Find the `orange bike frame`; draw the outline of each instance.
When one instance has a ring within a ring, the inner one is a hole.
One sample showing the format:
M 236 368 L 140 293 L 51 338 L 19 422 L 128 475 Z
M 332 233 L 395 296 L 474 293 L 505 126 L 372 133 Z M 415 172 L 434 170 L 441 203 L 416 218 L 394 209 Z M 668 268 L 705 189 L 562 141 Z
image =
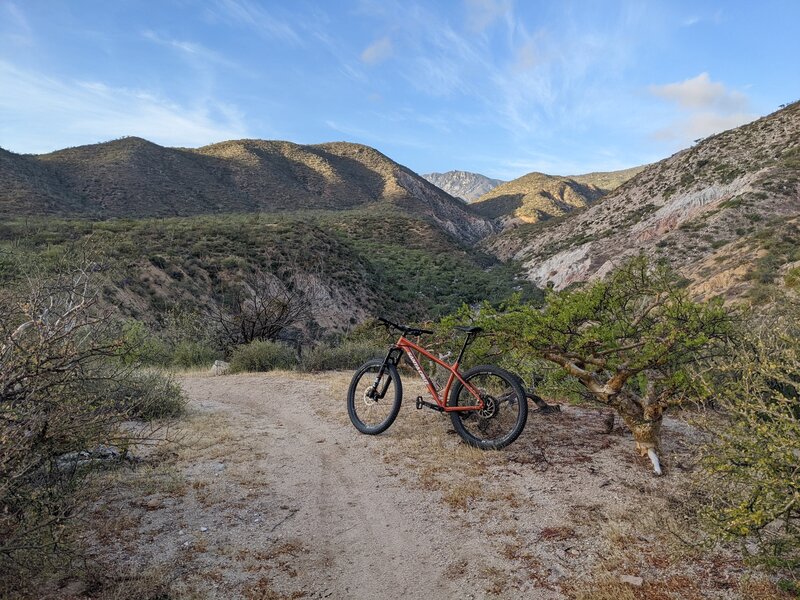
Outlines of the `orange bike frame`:
M 483 409 L 484 404 L 478 392 L 464 380 L 458 371 L 459 363 L 458 359 L 454 364 L 450 365 L 437 358 L 420 346 L 401 335 L 395 347 L 403 350 L 427 387 L 429 393 L 436 403 L 444 412 L 471 411 Z M 451 373 L 441 396 L 430 378 L 421 366 L 417 358 L 414 354 L 415 350 Z M 452 386 L 457 379 L 476 399 L 477 403 L 472 406 L 447 406 L 447 400 Z

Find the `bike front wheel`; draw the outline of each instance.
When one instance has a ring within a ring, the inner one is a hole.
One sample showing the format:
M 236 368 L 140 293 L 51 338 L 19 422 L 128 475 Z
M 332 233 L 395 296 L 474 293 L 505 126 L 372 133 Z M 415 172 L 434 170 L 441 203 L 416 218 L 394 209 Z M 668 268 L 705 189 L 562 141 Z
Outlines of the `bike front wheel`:
M 500 449 L 510 444 L 520 435 L 526 424 L 528 409 L 525 393 L 518 381 L 511 373 L 493 365 L 480 365 L 469 370 L 462 375 L 467 384 L 479 394 L 484 406 L 481 410 L 451 412 L 451 420 L 456 431 L 468 444 L 483 449 Z M 448 406 L 474 406 L 478 404 L 478 400 L 459 380 L 451 391 Z
M 368 361 L 355 372 L 348 391 L 347 402 L 348 414 L 353 425 L 363 434 L 374 435 L 381 433 L 390 427 L 398 415 L 401 406 L 402 396 L 402 385 L 395 365 L 390 363 L 385 364 L 381 358 Z

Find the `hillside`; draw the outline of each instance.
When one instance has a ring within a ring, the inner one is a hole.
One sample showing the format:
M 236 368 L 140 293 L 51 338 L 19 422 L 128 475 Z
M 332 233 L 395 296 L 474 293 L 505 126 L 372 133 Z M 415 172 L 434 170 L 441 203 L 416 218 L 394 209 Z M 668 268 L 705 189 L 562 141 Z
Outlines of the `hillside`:
M 573 211 L 590 205 L 640 172 L 645 167 L 636 167 L 625 170 L 608 172 L 597 172 L 581 175 L 561 177 L 534 172 L 496 187 L 479 198 L 472 206 L 478 213 L 497 222 L 504 228 L 514 227 L 524 223 L 533 223 L 561 216 Z
M 597 187 L 605 192 L 609 192 L 620 186 L 646 168 L 646 165 L 644 165 L 622 170 L 607 172 L 596 172 L 580 175 L 573 175 L 567 176 L 567 178 L 584 185 Z
M 399 320 L 423 320 L 442 316 L 466 303 L 474 303 L 486 299 L 499 301 L 517 290 L 531 296 L 536 292 L 526 281 L 515 281 L 515 266 L 501 264 L 496 258 L 472 249 L 426 220 L 387 210 L 359 209 L 348 211 L 325 211 L 98 221 L 31 218 L 0 222 L 0 287 L 21 276 L 19 261 L 32 260 L 45 264 L 76 247 L 89 254 L 99 267 L 103 305 L 116 307 L 124 317 L 140 320 L 156 330 L 173 311 L 206 314 L 219 305 L 225 292 L 250 277 L 265 278 L 298 295 L 309 308 L 310 318 L 301 334 L 307 341 L 349 329 L 374 315 L 393 316 Z
M 563 215 L 576 209 L 585 207 L 604 196 L 604 191 L 594 185 L 579 183 L 573 179 L 534 172 L 499 186 L 481 197 L 472 206 L 475 211 L 487 218 L 498 220 L 506 227 L 523 223 L 531 223 Z
M 422 177 L 454 197 L 460 198 L 469 203 L 473 202 L 499 185 L 506 183 L 502 180 L 489 178 L 481 174 L 455 170 L 442 173 L 433 173 L 423 174 Z
M 18 155 L 4 151 L 0 154 L 0 215 L 7 217 L 42 215 L 98 219 L 185 216 L 208 214 L 266 212 L 305 209 L 341 210 L 380 204 L 432 220 L 448 232 L 473 241 L 492 232 L 492 226 L 460 202 L 372 148 L 351 143 L 335 143 L 306 146 L 286 142 L 255 140 L 230 141 L 195 149 L 165 148 L 140 138 L 130 137 L 109 142 L 66 149 L 43 155 Z
M 485 246 L 501 257 L 523 260 L 529 279 L 538 284 L 552 283 L 558 289 L 575 282 L 603 276 L 623 259 L 641 253 L 668 260 L 687 277 L 698 294 L 737 296 L 746 292 L 757 296 L 762 286 L 781 282 L 785 274 L 800 265 L 800 115 L 800 104 L 796 103 L 752 123 L 708 138 L 695 145 L 647 168 L 605 197 L 604 201 L 551 222 L 526 225 L 490 238 Z

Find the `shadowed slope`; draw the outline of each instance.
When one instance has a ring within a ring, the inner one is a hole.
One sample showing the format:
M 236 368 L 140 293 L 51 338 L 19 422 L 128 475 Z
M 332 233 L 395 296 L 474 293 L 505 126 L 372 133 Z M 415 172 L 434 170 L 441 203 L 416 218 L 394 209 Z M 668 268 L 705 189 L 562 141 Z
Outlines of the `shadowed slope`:
M 338 210 L 372 206 L 379 210 L 399 210 L 430 219 L 447 231 L 471 242 L 492 233 L 493 226 L 462 203 L 372 148 L 344 142 L 305 146 L 282 141 L 244 140 L 224 142 L 196 149 L 165 148 L 139 138 L 131 137 L 104 143 L 67 149 L 40 156 L 22 156 L 3 151 L 0 155 L 0 216 L 46 215 L 94 218 L 176 216 L 242 212 L 266 212 L 304 209 Z

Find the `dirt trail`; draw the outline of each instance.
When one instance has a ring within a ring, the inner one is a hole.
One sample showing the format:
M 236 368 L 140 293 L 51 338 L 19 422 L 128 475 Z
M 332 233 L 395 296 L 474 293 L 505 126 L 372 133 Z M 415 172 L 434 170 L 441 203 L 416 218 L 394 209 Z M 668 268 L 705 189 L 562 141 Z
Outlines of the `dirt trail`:
M 303 550 L 293 565 L 298 574 L 291 586 L 313 598 L 453 597 L 465 591 L 444 575 L 448 555 L 463 548 L 465 540 L 456 535 L 442 511 L 428 505 L 430 499 L 400 487 L 381 459 L 347 429 L 321 420 L 314 407 L 318 403 L 332 401 L 325 384 L 246 376 L 233 378 L 195 378 L 182 381 L 186 391 L 200 409 L 230 416 L 232 421 L 241 421 L 241 427 L 252 431 L 254 448 L 266 455 L 255 467 L 263 471 L 263 480 L 269 487 L 272 500 L 264 516 L 265 545 L 287 539 L 301 541 Z
M 248 461 L 254 474 L 251 484 L 267 488 L 269 501 L 259 503 L 260 521 L 247 531 L 238 531 L 239 540 L 248 539 L 271 558 L 288 563 L 270 573 L 269 587 L 278 594 L 317 598 L 486 598 L 484 572 L 498 574 L 509 568 L 509 562 L 491 551 L 488 537 L 468 531 L 435 496 L 403 484 L 399 469 L 384 461 L 377 438 L 364 437 L 338 420 L 326 419 L 324 415 L 345 410 L 343 398 L 331 398 L 330 383 L 271 376 L 256 375 L 217 378 L 195 377 L 182 379 L 182 385 L 198 410 L 224 422 L 248 445 L 247 452 L 257 460 Z M 559 596 L 543 589 L 534 597 L 550 598 Z M 193 476 L 203 475 L 203 469 L 195 463 Z
M 406 401 L 394 426 L 380 436 L 361 436 L 348 421 L 343 400 L 350 374 L 330 373 L 315 376 L 276 373 L 217 377 L 186 376 L 179 379 L 191 402 L 183 447 L 145 458 L 143 465 L 112 487 L 112 499 L 96 507 L 97 544 L 106 560 L 135 576 L 111 597 L 144 597 L 143 588 L 176 598 L 343 598 L 379 600 L 393 598 L 526 598 L 548 600 L 562 598 L 736 598 L 741 568 L 730 556 L 678 548 L 669 528 L 679 527 L 667 509 L 681 500 L 674 493 L 684 478 L 692 431 L 679 421 L 666 422 L 664 456 L 668 477 L 653 478 L 645 461 L 635 458 L 629 433 L 618 426 L 611 435 L 603 434 L 603 416 L 594 410 L 565 406 L 561 413 L 545 416 L 532 413 L 521 438 L 502 452 L 484 452 L 467 447 L 453 432 L 448 419 L 430 411 L 417 411 Z M 642 578 L 638 588 L 624 581 L 626 577 Z M 410 380 L 404 395 L 412 398 L 416 393 Z M 119 520 L 120 506 L 128 516 Z

